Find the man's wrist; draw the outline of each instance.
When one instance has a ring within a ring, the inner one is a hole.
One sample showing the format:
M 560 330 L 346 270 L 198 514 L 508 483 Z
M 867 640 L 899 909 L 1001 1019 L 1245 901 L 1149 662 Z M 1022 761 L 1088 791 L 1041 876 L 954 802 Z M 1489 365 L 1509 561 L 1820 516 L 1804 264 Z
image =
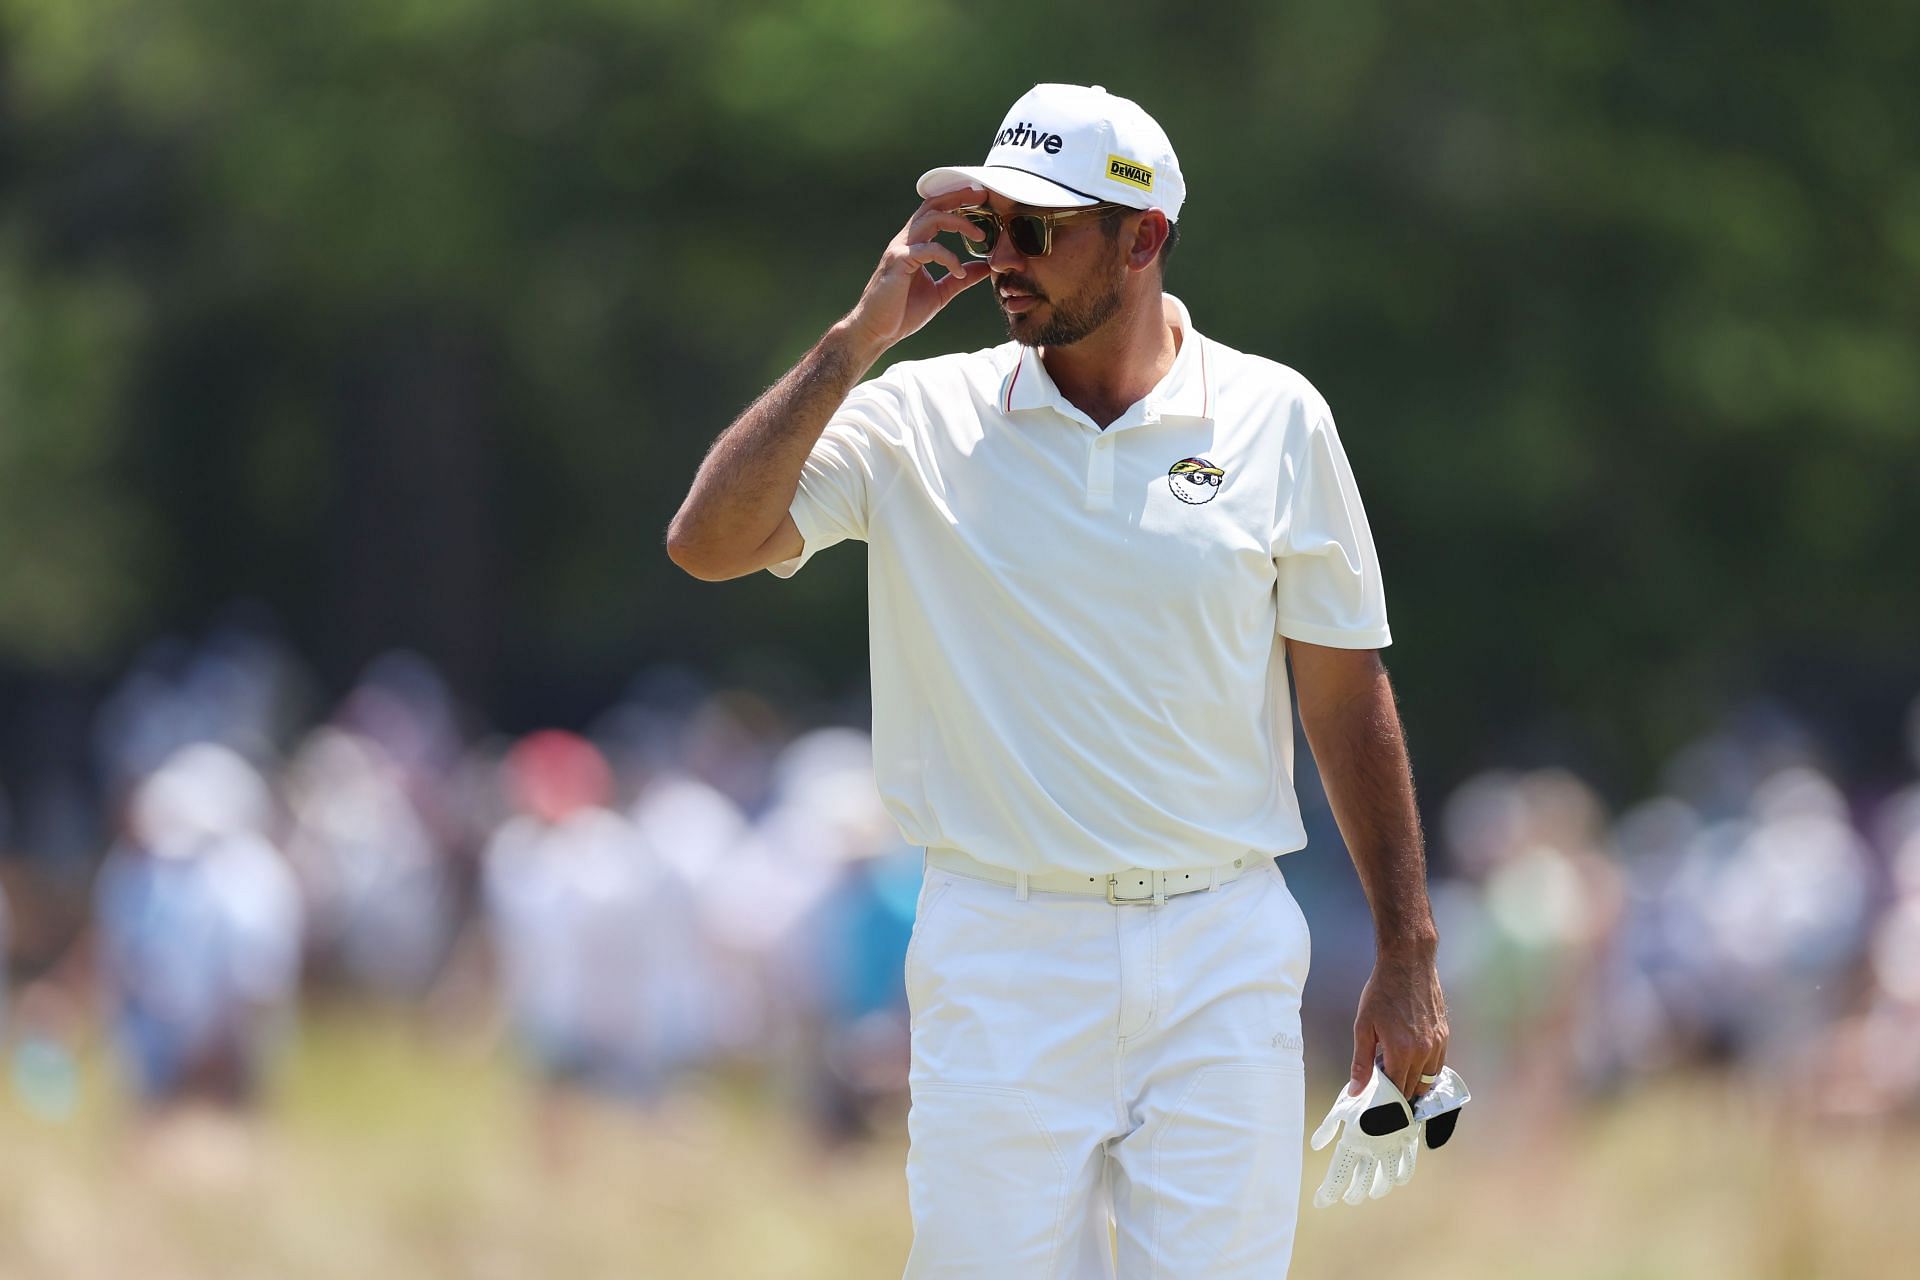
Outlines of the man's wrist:
M 1437 929 L 1430 925 L 1419 927 L 1378 931 L 1376 935 L 1376 956 L 1383 960 L 1402 962 L 1431 962 L 1437 954 L 1438 938 Z
M 830 327 L 822 341 L 820 348 L 843 360 L 855 371 L 852 380 L 857 382 L 885 353 L 889 345 L 862 333 L 847 317 Z

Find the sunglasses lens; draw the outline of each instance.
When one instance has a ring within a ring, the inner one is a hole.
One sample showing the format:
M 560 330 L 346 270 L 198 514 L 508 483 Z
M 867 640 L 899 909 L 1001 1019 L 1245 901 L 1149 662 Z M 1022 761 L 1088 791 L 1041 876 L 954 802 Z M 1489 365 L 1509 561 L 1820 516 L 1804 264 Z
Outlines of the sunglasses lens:
M 1038 215 L 1020 214 L 1007 218 L 1007 230 L 1012 243 L 1021 254 L 1028 257 L 1041 256 L 1047 251 L 1048 245 L 1047 225 L 1044 219 Z
M 998 232 L 998 222 L 991 214 L 981 213 L 970 213 L 964 216 L 983 233 L 980 240 L 962 237 L 965 249 L 971 256 L 983 258 L 990 255 L 997 240 Z

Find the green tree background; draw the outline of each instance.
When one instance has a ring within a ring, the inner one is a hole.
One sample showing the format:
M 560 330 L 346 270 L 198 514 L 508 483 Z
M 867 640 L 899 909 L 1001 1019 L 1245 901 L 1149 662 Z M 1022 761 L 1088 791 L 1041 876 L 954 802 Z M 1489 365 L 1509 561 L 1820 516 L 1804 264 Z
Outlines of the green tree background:
M 639 664 L 669 659 L 804 695 L 859 685 L 866 662 L 861 554 L 837 553 L 792 582 L 693 583 L 665 559 L 661 535 L 711 437 L 850 303 L 929 165 L 977 158 L 1009 101 L 1038 79 L 1102 83 L 1147 105 L 1175 139 L 1192 192 L 1169 282 L 1212 336 L 1299 367 L 1333 403 L 1370 507 L 1400 643 L 1391 655 L 1428 779 L 1521 753 L 1576 754 L 1603 777 L 1631 780 L 1737 697 L 1769 690 L 1878 744 L 1920 682 L 1920 137 L 1914 114 L 1920 7 L 1893 1 L 1407 5 L 1331 0 L 1261 5 L 792 2 L 765 6 L 662 0 L 0 0 L 0 671 L 13 681 L 102 679 L 149 635 L 196 625 L 233 598 L 264 599 L 332 680 L 394 643 L 432 654 L 467 695 L 505 720 L 567 717 L 604 704 Z M 1000 341 L 990 306 L 965 298 L 900 355 Z

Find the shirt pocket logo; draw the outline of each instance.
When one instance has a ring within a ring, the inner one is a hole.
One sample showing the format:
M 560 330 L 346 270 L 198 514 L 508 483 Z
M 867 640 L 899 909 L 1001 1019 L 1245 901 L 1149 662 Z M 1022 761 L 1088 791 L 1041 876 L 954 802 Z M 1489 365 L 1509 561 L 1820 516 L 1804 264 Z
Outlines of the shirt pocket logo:
M 1203 457 L 1187 457 L 1173 464 L 1168 473 L 1169 488 L 1179 500 L 1190 505 L 1203 504 L 1211 500 L 1218 492 L 1225 479 L 1225 470 Z

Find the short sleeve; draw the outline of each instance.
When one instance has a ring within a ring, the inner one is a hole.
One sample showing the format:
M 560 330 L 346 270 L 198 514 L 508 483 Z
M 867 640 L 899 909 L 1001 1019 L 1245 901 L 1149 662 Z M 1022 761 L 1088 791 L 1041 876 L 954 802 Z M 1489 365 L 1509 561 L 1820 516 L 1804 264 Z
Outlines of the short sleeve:
M 1282 636 L 1328 647 L 1357 649 L 1385 647 L 1391 643 L 1382 580 L 1372 536 L 1351 469 L 1325 403 L 1309 402 L 1305 407 L 1305 430 L 1297 430 L 1287 452 L 1286 473 L 1291 485 L 1281 495 L 1273 554 L 1277 584 L 1277 629 Z
M 790 578 L 818 552 L 847 539 L 867 541 L 872 507 L 890 475 L 906 423 L 908 405 L 899 385 L 888 375 L 856 386 L 822 432 L 804 464 L 790 512 L 804 541 L 800 555 L 767 567 L 777 578 Z

